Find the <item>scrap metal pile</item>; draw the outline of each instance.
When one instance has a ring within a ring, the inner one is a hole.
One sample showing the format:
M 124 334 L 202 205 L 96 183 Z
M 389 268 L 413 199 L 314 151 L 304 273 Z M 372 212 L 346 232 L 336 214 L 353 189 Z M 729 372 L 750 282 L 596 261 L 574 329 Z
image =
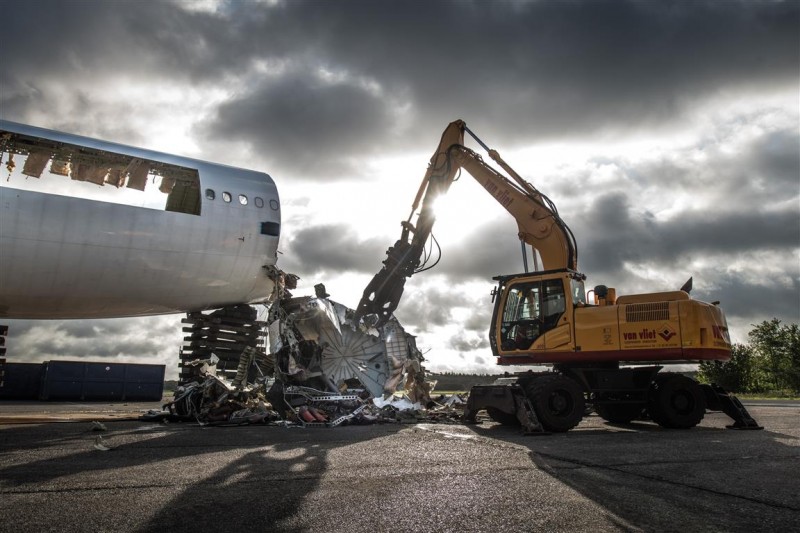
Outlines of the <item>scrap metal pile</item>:
M 348 424 L 427 420 L 434 421 L 457 421 L 461 413 L 457 408 L 463 401 L 455 396 L 445 405 L 432 401 L 431 392 L 436 383 L 426 380 L 422 353 L 416 348 L 415 337 L 408 334 L 394 317 L 378 328 L 354 319 L 354 311 L 330 299 L 323 285 L 316 285 L 316 295 L 312 297 L 292 297 L 289 289 L 295 289 L 297 277 L 274 268 L 270 273 L 276 284 L 267 315 L 269 352 L 257 346 L 246 346 L 241 353 L 234 378 L 228 379 L 230 373 L 217 371 L 218 357 L 212 353 L 210 357 L 184 363 L 184 374 L 173 401 L 163 406 L 171 417 L 212 425 L 261 423 L 294 424 L 313 427 L 330 427 Z

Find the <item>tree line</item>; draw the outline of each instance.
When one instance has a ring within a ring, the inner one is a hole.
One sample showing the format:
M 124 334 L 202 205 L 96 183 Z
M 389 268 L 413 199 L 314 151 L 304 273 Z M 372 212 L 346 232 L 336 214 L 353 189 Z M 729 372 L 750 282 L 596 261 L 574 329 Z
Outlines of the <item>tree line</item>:
M 780 319 L 774 318 L 756 325 L 748 334 L 748 344 L 733 344 L 731 358 L 728 362 L 712 361 L 705 361 L 699 364 L 698 379 L 704 382 L 715 383 L 732 392 L 761 393 L 768 392 L 794 395 L 800 393 L 800 327 L 796 324 L 781 324 Z

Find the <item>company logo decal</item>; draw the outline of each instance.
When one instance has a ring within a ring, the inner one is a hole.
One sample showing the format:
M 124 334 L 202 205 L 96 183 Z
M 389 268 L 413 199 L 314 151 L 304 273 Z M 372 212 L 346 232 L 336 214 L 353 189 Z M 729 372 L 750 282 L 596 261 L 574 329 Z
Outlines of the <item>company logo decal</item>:
M 659 329 L 658 334 L 663 340 L 667 342 L 671 340 L 676 334 L 673 328 L 667 324 L 663 324 Z

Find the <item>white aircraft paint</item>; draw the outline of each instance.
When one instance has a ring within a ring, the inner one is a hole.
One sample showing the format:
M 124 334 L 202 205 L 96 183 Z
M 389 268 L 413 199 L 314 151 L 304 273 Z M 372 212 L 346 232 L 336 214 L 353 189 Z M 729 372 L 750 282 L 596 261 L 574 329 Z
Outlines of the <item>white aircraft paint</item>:
M 0 170 L 0 317 L 37 319 L 102 318 L 151 315 L 210 309 L 234 304 L 262 302 L 272 292 L 273 284 L 264 267 L 275 264 L 280 229 L 280 201 L 274 181 L 266 174 L 0 120 L 0 148 L 5 138 L 38 140 L 48 146 L 65 146 L 75 154 L 82 148 L 94 155 L 144 159 L 155 168 L 175 168 L 195 178 L 199 201 L 199 214 L 164 210 L 166 194 L 157 192 L 163 178 L 151 173 L 145 191 L 133 190 L 121 182 L 89 183 L 45 171 L 40 178 L 21 174 L 27 156 L 16 153 L 12 172 L 8 169 L 9 151 L 4 151 Z

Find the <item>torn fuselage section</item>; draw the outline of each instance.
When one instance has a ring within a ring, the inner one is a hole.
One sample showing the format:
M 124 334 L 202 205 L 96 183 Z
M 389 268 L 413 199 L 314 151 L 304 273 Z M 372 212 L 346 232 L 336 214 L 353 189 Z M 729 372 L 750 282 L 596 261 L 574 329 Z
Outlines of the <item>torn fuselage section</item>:
M 302 384 L 327 392 L 341 392 L 355 388 L 362 389 L 370 396 L 376 398 L 392 395 L 399 390 L 405 389 L 413 401 L 429 402 L 430 387 L 425 385 L 422 353 L 416 347 L 415 337 L 407 333 L 394 317 L 378 328 L 368 326 L 354 319 L 354 310 L 329 299 L 325 296 L 286 298 L 274 303 L 270 313 L 269 330 L 270 350 L 275 357 L 275 379 L 288 384 Z
M 317 285 L 315 296 L 293 297 L 290 291 L 296 288 L 297 277 L 270 266 L 267 272 L 275 283 L 275 289 L 268 303 L 268 316 L 264 324 L 266 343 L 251 342 L 241 351 L 236 366 L 229 353 L 224 357 L 204 352 L 201 358 L 183 363 L 184 373 L 174 401 L 164 406 L 172 416 L 216 424 L 266 422 L 286 420 L 308 426 L 320 425 L 329 427 L 347 423 L 366 423 L 383 419 L 378 415 L 397 392 L 404 391 L 411 405 L 422 408 L 431 402 L 430 394 L 435 384 L 426 380 L 422 354 L 416 347 L 415 337 L 407 333 L 394 316 L 377 328 L 354 318 L 355 311 L 330 299 L 323 285 Z M 223 312 L 213 317 L 215 335 L 229 328 Z M 186 352 L 197 356 L 201 351 Z

